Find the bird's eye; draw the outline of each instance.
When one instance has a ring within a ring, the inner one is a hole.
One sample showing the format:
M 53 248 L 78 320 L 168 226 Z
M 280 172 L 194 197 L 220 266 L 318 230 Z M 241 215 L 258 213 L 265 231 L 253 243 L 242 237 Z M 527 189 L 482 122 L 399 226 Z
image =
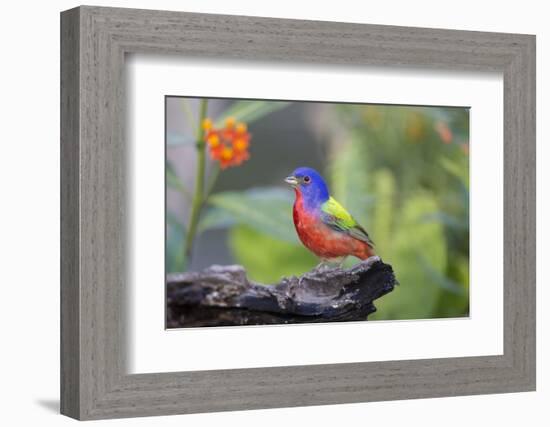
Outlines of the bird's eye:
M 309 176 L 305 176 L 304 179 L 303 179 L 306 184 L 310 183 L 311 179 Z

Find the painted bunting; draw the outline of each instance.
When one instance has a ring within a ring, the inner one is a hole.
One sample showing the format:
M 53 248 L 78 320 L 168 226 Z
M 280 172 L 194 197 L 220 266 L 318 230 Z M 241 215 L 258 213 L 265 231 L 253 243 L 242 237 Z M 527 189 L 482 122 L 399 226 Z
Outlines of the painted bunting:
M 322 176 L 312 168 L 300 167 L 284 180 L 294 188 L 296 197 L 293 209 L 293 220 L 299 238 L 306 247 L 321 259 L 321 263 L 316 268 L 322 267 L 325 262 L 337 262 L 341 265 L 346 257 L 351 255 L 361 259 L 366 259 L 374 255 L 373 242 L 363 227 L 348 213 L 346 209 L 330 196 L 328 188 Z

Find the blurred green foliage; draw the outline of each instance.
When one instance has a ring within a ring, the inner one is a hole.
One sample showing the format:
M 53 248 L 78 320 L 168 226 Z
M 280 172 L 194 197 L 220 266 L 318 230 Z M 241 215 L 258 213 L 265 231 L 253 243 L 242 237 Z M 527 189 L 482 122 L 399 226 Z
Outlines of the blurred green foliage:
M 278 282 L 284 276 L 288 276 L 309 270 L 318 263 L 317 258 L 301 245 L 278 239 L 251 227 L 246 225 L 241 225 L 234 228 L 230 234 L 230 247 L 237 256 L 240 263 L 247 266 L 247 272 L 251 278 L 256 278 L 266 284 Z M 256 249 L 250 250 L 251 242 Z M 258 248 L 266 248 L 266 252 L 258 249 Z
M 377 254 L 394 268 L 400 286 L 376 302 L 378 310 L 370 319 L 409 319 L 465 316 L 469 314 L 469 116 L 467 108 L 459 108 L 333 104 L 325 125 L 330 143 L 330 155 L 321 173 L 326 177 L 333 196 L 344 205 L 367 230 L 374 240 Z M 215 228 L 229 229 L 228 245 L 235 260 L 245 266 L 251 279 L 266 283 L 278 281 L 282 276 L 303 274 L 317 264 L 317 259 L 303 247 L 296 237 L 291 214 L 294 193 L 281 187 L 217 193 L 212 196 L 199 224 L 199 231 Z M 183 227 L 168 215 L 167 271 L 179 271 L 184 265 L 177 243 L 184 235 Z M 244 108 L 250 121 L 260 119 L 276 109 L 269 102 Z M 168 186 L 178 187 L 177 178 L 167 171 Z M 348 258 L 347 265 L 358 261 Z
M 376 303 L 378 310 L 370 319 L 404 319 L 465 316 L 469 311 L 469 171 L 468 147 L 469 129 L 468 110 L 460 108 L 373 106 L 354 106 L 344 105 L 335 109 L 336 120 L 343 123 L 348 135 L 344 144 L 335 148 L 331 176 L 334 197 L 341 200 L 367 229 L 375 241 L 377 254 L 393 266 L 401 286 Z M 358 195 L 367 194 L 369 198 L 354 197 L 358 188 Z

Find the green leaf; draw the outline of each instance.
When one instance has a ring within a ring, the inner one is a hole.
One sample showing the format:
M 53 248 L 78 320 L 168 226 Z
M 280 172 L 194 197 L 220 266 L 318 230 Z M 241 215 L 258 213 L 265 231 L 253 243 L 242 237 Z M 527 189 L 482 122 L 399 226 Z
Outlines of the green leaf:
M 185 229 L 179 222 L 175 216 L 169 212 L 167 214 L 167 229 L 166 252 L 166 270 L 168 273 L 175 272 L 181 272 L 185 270 L 186 266 L 186 259 L 184 251 Z
M 267 284 L 277 282 L 284 276 L 300 275 L 312 269 L 318 262 L 317 258 L 300 244 L 294 244 L 280 240 L 247 226 L 242 225 L 233 228 L 229 235 L 229 245 L 237 262 L 244 266 L 250 279 L 256 281 Z
M 195 117 L 194 112 L 193 114 L 192 108 L 188 99 L 183 98 L 182 100 L 181 98 L 181 107 L 184 114 L 186 118 L 187 123 L 192 130 L 192 133 L 195 134 L 196 132 L 196 125 L 198 118 L 199 117 Z
M 391 293 L 378 300 L 375 304 L 378 310 L 371 319 L 414 319 L 431 318 L 436 309 L 439 298 L 443 291 L 438 277 L 444 276 L 447 265 L 447 251 L 443 225 L 436 222 L 426 222 L 421 220 L 425 215 L 435 212 L 438 207 L 432 196 L 425 194 L 417 194 L 406 201 L 396 222 L 391 252 L 383 259 L 392 265 L 400 285 Z M 430 271 L 428 272 L 420 259 L 430 266 Z
M 376 196 L 375 200 L 371 234 L 376 246 L 376 251 L 383 257 L 387 254 L 391 253 L 392 233 L 393 224 L 395 217 L 396 208 L 395 203 L 396 183 L 393 175 L 389 170 L 381 169 L 374 174 L 373 178 L 374 192 Z M 379 247 L 376 242 L 380 242 Z
M 464 186 L 467 190 L 469 187 L 469 177 L 468 158 L 464 156 L 464 157 L 461 163 L 466 163 L 464 164 L 459 164 L 459 161 L 454 161 L 451 159 L 443 156 L 440 160 L 441 167 L 449 173 L 457 178 Z
M 444 292 L 440 297 L 435 315 L 439 317 L 459 317 L 468 316 L 469 312 L 469 261 L 468 257 L 454 255 L 452 261 L 449 266 L 448 276 L 450 276 L 454 285 L 460 289 L 460 292 Z
M 176 173 L 172 165 L 168 162 L 166 162 L 166 179 L 167 185 L 175 189 L 184 195 L 185 197 L 190 198 L 191 196 L 189 192 L 185 187 Z
M 212 229 L 227 228 L 236 224 L 234 216 L 226 210 L 213 207 L 209 207 L 202 215 L 198 227 L 198 232 L 201 233 L 207 230 Z
M 419 264 L 423 267 L 427 274 L 442 288 L 454 294 L 459 295 L 464 295 L 464 288 L 458 283 L 457 283 L 443 274 L 439 271 L 432 267 L 432 265 L 426 260 L 424 256 L 419 255 L 418 260 Z
M 291 192 L 277 187 L 269 187 L 267 188 L 258 188 L 240 192 L 236 192 L 232 191 L 214 194 L 209 199 L 209 204 L 230 214 L 236 223 L 245 224 L 252 228 L 256 229 L 277 239 L 286 241 L 292 243 L 297 243 L 298 241 L 294 227 L 292 217 L 293 196 Z
M 456 217 L 444 212 L 439 211 L 434 213 L 426 214 L 421 220 L 425 222 L 429 222 L 433 221 L 440 222 L 446 226 L 455 229 L 460 230 L 464 230 L 468 231 L 469 227 L 468 218 L 460 218 Z
M 290 105 L 290 102 L 278 101 L 243 101 L 235 101 L 228 109 L 224 111 L 220 117 L 215 122 L 215 127 L 223 127 L 225 121 L 228 117 L 232 117 L 239 121 L 243 121 L 247 123 L 251 123 L 269 114 L 282 109 Z
M 366 221 L 366 212 L 370 201 L 368 188 L 369 178 L 369 173 L 363 158 L 363 145 L 361 140 L 357 135 L 353 135 L 348 143 L 338 147 L 337 151 L 334 155 L 330 170 L 331 193 L 337 201 L 341 203 L 363 226 L 367 226 Z
M 186 135 L 178 132 L 170 131 L 171 132 L 167 132 L 166 136 L 167 140 L 166 142 L 168 146 L 173 146 L 191 144 L 195 143 L 195 141 L 194 137 L 190 135 Z

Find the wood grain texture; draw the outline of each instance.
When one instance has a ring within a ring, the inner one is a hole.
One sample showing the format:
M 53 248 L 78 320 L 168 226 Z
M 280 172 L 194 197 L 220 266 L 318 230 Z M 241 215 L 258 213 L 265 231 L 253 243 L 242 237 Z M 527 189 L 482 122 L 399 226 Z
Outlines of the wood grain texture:
M 62 125 L 60 131 L 61 140 L 60 161 L 63 168 L 61 178 L 61 243 L 61 337 L 60 341 L 61 349 L 61 412 L 76 418 L 80 412 L 80 390 L 79 323 L 80 315 L 78 302 L 80 298 L 79 279 L 79 147 L 79 103 L 80 89 L 78 76 L 80 67 L 79 58 L 79 10 L 71 10 L 66 13 L 61 21 L 61 77 L 62 99 L 60 115 Z
M 62 364 L 61 390 L 62 413 L 80 419 L 93 419 L 281 407 L 534 390 L 535 381 L 535 36 L 246 17 L 90 7 L 82 7 L 62 13 L 61 115 L 62 261 Z M 125 219 L 127 197 L 127 145 L 124 137 L 125 105 L 124 55 L 128 53 L 174 54 L 179 56 L 290 62 L 297 67 L 307 63 L 319 63 L 326 67 L 357 67 L 373 65 L 461 70 L 501 71 L 504 76 L 504 355 L 497 356 L 191 372 L 127 375 L 125 367 L 126 348 L 125 317 L 126 286 L 132 275 L 126 263 L 126 249 L 130 242 Z

